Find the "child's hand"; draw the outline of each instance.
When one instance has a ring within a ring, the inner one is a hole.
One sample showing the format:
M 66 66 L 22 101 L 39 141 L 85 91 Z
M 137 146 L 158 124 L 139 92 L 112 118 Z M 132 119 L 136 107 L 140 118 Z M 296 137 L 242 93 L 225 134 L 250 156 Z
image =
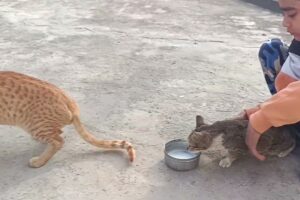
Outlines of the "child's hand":
M 258 159 L 262 161 L 266 159 L 266 157 L 262 155 L 258 152 L 256 148 L 257 148 L 257 144 L 261 135 L 260 133 L 259 133 L 252 127 L 250 123 L 249 122 L 246 137 L 246 143 L 249 149 L 252 154 L 253 155 Z
M 260 109 L 259 106 L 255 106 L 257 107 L 253 107 L 251 108 L 245 109 L 241 112 L 234 118 L 232 119 L 242 119 L 249 120 L 250 116 Z

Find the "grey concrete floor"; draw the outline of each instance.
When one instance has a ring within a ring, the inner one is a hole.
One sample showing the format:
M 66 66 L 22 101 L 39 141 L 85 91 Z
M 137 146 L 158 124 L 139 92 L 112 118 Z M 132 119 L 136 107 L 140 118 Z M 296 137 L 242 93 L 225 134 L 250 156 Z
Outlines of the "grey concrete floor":
M 262 163 L 250 157 L 239 160 L 230 168 L 221 170 L 215 162 L 200 165 L 197 169 L 186 172 L 178 172 L 168 169 L 163 163 L 163 150 L 165 142 L 177 138 L 186 138 L 195 125 L 195 114 L 201 114 L 209 122 L 234 116 L 244 108 L 256 105 L 269 97 L 257 58 L 258 49 L 263 40 L 273 37 L 282 37 L 288 41 L 291 39 L 281 27 L 281 18 L 280 14 L 256 5 L 255 1 L 237 0 L 115 0 L 108 1 L 90 0 L 43 0 L 39 1 L 27 0 L 1 0 L 0 5 L 0 70 L 11 70 L 29 74 L 51 82 L 67 91 L 80 104 L 82 120 L 90 131 L 99 138 L 110 139 L 125 139 L 131 141 L 137 149 L 137 160 L 132 164 L 128 163 L 126 153 L 99 150 L 85 143 L 71 126 L 64 128 L 65 146 L 47 165 L 39 169 L 31 169 L 27 165 L 29 159 L 44 149 L 43 145 L 37 143 L 21 130 L 13 127 L 2 126 L 0 137 L 0 200 L 59 200 L 63 199 L 86 200 L 102 199 L 119 200 L 123 199 L 192 200 L 280 200 L 298 200 L 300 196 L 299 178 L 300 168 L 299 153 L 295 152 L 284 159 L 269 159 Z

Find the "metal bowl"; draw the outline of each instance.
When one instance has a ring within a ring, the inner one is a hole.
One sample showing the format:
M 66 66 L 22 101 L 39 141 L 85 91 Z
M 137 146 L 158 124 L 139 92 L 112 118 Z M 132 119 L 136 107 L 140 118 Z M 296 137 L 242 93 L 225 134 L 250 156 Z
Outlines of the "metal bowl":
M 177 139 L 169 142 L 165 144 L 165 161 L 166 165 L 172 169 L 179 171 L 184 171 L 193 169 L 197 167 L 199 163 L 200 153 L 195 153 L 188 151 L 188 145 L 187 141 L 181 139 Z

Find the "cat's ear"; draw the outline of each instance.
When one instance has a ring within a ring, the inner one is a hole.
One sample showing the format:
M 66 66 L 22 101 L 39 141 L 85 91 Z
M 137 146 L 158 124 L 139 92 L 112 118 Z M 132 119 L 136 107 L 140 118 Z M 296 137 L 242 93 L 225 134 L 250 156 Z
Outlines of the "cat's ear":
M 196 118 L 196 128 L 198 128 L 204 125 L 205 125 L 203 117 L 201 115 L 197 115 Z

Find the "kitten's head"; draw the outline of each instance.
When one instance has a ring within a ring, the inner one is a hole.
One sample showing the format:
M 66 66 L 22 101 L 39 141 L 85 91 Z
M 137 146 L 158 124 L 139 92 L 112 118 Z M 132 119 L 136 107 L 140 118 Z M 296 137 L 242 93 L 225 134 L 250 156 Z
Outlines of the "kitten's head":
M 212 135 L 208 132 L 204 130 L 201 130 L 202 125 L 203 126 L 207 126 L 204 122 L 203 117 L 199 115 L 197 116 L 196 117 L 196 127 L 188 137 L 189 146 L 189 150 L 192 151 L 202 152 L 208 149 L 212 143 L 213 139 Z

